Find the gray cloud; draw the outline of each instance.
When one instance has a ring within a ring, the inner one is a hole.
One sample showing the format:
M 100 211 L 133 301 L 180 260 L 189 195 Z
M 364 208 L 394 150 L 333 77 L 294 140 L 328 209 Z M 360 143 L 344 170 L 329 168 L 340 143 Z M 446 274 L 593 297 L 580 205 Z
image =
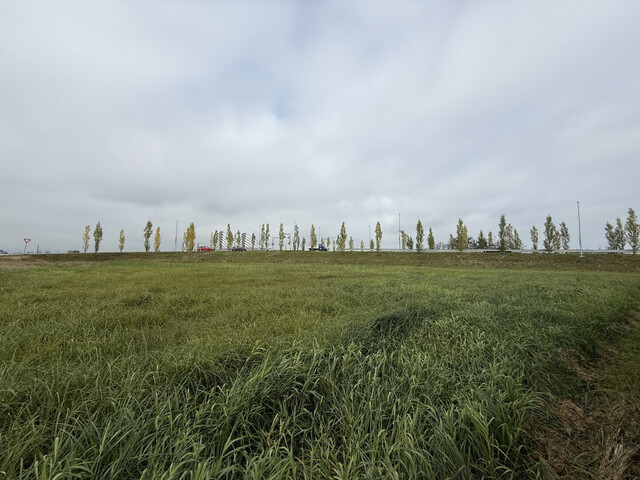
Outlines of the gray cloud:
M 603 223 L 625 216 L 627 207 L 640 208 L 637 188 L 640 129 L 639 3 L 630 1 L 596 2 L 353 2 L 307 3 L 283 2 L 182 2 L 178 5 L 153 2 L 58 2 L 51 6 L 27 2 L 0 6 L 0 213 L 0 249 L 22 251 L 22 237 L 33 237 L 43 250 L 60 251 L 78 247 L 84 225 L 101 221 L 105 232 L 104 249 L 116 249 L 119 229 L 128 233 L 127 249 L 142 249 L 142 228 L 148 218 L 163 229 L 166 245 L 172 244 L 177 219 L 180 232 L 192 220 L 202 244 L 214 229 L 231 228 L 254 233 L 262 222 L 292 230 L 294 220 L 306 235 L 313 222 L 324 236 L 335 236 L 343 220 L 353 238 L 368 240 L 368 228 L 382 221 L 386 248 L 396 245 L 398 218 L 410 233 L 419 217 L 444 242 L 462 217 L 472 232 L 495 230 L 502 212 L 526 240 L 532 224 L 541 227 L 547 214 L 568 223 L 577 246 L 576 200 L 582 203 L 584 246 L 604 247 Z

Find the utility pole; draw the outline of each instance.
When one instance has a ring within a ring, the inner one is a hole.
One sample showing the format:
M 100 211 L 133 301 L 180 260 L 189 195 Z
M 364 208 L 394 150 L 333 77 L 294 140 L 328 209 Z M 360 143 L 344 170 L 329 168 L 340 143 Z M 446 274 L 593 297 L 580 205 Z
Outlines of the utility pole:
M 399 222 L 398 239 L 398 249 L 401 250 L 401 228 L 400 217 L 400 213 L 398 214 L 399 218 Z
M 176 221 L 175 238 L 174 251 L 177 251 L 177 247 L 178 229 L 178 221 Z

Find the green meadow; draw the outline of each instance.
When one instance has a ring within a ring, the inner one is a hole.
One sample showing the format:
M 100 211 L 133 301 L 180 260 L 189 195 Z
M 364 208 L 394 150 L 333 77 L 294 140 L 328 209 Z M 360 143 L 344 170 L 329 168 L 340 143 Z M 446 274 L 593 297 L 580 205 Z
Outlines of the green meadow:
M 485 478 L 633 478 L 640 473 L 639 323 L 640 259 L 630 255 L 522 255 L 296 252 L 218 252 L 199 254 L 103 254 L 0 257 L 0 479 L 109 479 L 306 478 L 462 479 Z

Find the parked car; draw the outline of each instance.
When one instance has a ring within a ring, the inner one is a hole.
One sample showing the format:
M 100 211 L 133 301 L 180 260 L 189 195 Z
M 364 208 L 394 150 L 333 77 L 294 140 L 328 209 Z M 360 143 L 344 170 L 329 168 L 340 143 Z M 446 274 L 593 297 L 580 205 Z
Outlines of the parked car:
M 246 248 L 238 246 L 232 248 L 232 251 L 246 251 Z
M 197 249 L 198 252 L 213 251 L 213 248 L 206 246 L 198 246 Z
M 321 244 L 314 248 L 312 248 L 309 250 L 316 251 L 328 251 L 327 247 L 322 244 Z
M 5 250 L 0 250 L 0 255 L 8 255 L 8 252 L 4 251 Z

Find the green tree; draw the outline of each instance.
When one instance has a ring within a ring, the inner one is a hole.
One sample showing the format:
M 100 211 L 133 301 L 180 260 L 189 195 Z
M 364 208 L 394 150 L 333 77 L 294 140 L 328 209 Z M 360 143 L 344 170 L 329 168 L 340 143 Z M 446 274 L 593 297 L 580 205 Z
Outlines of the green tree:
M 260 249 L 262 249 L 266 247 L 265 234 L 265 225 L 263 224 L 261 225 L 260 236 Z
M 544 227 L 545 228 L 544 233 L 543 245 L 545 249 L 548 253 L 552 253 L 557 246 L 559 237 L 557 230 L 551 216 L 552 215 L 548 215 L 545 222 Z
M 211 235 L 210 242 L 210 247 L 214 250 L 216 250 L 219 240 L 219 233 L 216 229 Z
M 302 248 L 301 246 L 302 251 L 304 251 L 306 247 L 306 237 L 303 237 L 302 240 Z
M 616 225 L 615 232 L 617 248 L 619 250 L 624 250 L 626 242 L 626 238 L 625 231 L 624 227 L 620 218 L 616 218 Z
M 361 239 L 360 246 L 360 251 L 363 252 L 364 252 L 364 247 L 365 249 L 364 243 L 363 239 L 362 241 Z
M 145 252 L 149 252 L 150 248 L 150 244 L 149 240 L 152 234 L 153 225 L 151 221 L 149 219 L 146 225 L 143 230 L 143 235 L 145 240 L 144 242 L 144 246 Z
M 413 237 L 409 236 L 407 236 L 406 241 L 406 245 L 409 250 L 412 250 L 414 245 L 414 241 Z
M 376 224 L 375 230 L 376 252 L 380 251 L 381 242 L 383 234 L 382 231 L 380 222 L 378 221 Z
M 119 234 L 119 250 L 122 254 L 125 244 L 125 236 L 124 229 L 122 229 Z
M 311 227 L 310 236 L 310 247 L 311 249 L 315 249 L 317 246 L 317 237 L 315 227 L 312 223 Z
M 279 250 L 282 251 L 283 251 L 284 245 L 284 241 L 285 235 L 283 225 L 283 223 L 280 223 L 279 230 L 279 236 L 278 234 L 279 242 Z
M 370 239 L 369 243 L 369 247 L 372 252 L 375 248 L 374 240 L 372 239 Z
M 354 247 L 354 240 L 352 236 L 349 236 L 349 241 L 348 243 L 349 247 L 349 251 L 353 251 Z
M 256 239 L 256 234 L 254 233 L 252 233 L 251 242 L 251 250 L 253 250 L 255 249 Z
M 338 250 L 342 252 L 345 251 L 346 246 L 347 236 L 345 224 L 343 221 L 340 230 L 340 232 L 337 238 L 337 242 Z
M 530 231 L 530 235 L 531 237 L 533 250 L 537 250 L 538 248 L 539 238 L 539 234 L 537 228 L 533 225 Z
M 266 224 L 265 235 L 265 249 L 268 250 L 268 246 L 270 237 L 270 228 L 269 223 Z
M 84 227 L 84 233 L 82 238 L 83 240 L 83 249 L 84 253 L 87 253 L 89 247 L 90 237 L 90 232 L 91 228 L 89 224 Z
M 186 249 L 189 256 L 192 254 L 195 248 L 195 240 L 196 236 L 195 229 L 193 221 L 189 226 L 186 232 L 185 237 L 186 243 Z
M 608 250 L 617 250 L 617 238 L 614 226 L 607 221 L 605 227 L 605 237 L 608 243 Z
M 628 214 L 625 225 L 626 239 L 632 250 L 632 254 L 635 255 L 637 254 L 640 238 L 640 228 L 637 216 L 635 212 L 632 208 L 628 208 Z
M 243 247 L 245 246 L 242 243 L 242 235 L 240 231 L 241 230 L 237 230 L 235 238 L 236 246 Z
M 234 236 L 229 223 L 227 226 L 226 237 L 227 249 L 229 252 L 232 248 L 233 246 Z
M 294 252 L 295 251 L 299 250 L 300 243 L 299 228 L 297 224 L 294 227 L 293 247 Z
M 93 233 L 95 253 L 98 253 L 100 244 L 103 237 L 103 232 L 100 221 L 99 221 L 96 226 Z
M 448 245 L 448 248 L 451 250 L 455 250 L 457 247 L 457 239 L 452 235 L 454 234 L 450 234 Z
M 489 247 L 490 246 L 495 246 L 493 235 L 492 231 L 489 231 L 487 239 Z
M 480 230 L 477 240 L 477 247 L 481 249 L 485 249 L 487 246 L 487 241 L 485 236 L 482 230 Z
M 522 241 L 517 230 L 518 229 L 513 229 L 513 237 L 512 241 L 513 249 L 517 250 L 521 250 L 523 247 Z
M 506 219 L 504 214 L 502 214 L 499 221 L 498 240 L 498 246 L 501 253 L 505 252 L 508 246 L 508 233 Z
M 462 219 L 459 219 L 456 229 L 456 243 L 458 251 L 461 252 L 468 248 L 468 229 L 464 224 Z
M 422 251 L 424 243 L 424 229 L 421 220 L 418 220 L 417 224 L 416 225 L 416 250 L 419 254 Z
M 157 227 L 154 239 L 154 250 L 156 253 L 159 252 L 161 243 L 161 240 L 160 227 Z
M 561 243 L 562 249 L 567 250 L 569 250 L 570 242 L 570 235 L 566 224 L 564 221 L 560 223 L 559 236 L 559 238 Z
M 434 250 L 435 248 L 435 239 L 432 230 L 431 226 L 429 229 L 428 236 L 428 247 L 430 250 Z

